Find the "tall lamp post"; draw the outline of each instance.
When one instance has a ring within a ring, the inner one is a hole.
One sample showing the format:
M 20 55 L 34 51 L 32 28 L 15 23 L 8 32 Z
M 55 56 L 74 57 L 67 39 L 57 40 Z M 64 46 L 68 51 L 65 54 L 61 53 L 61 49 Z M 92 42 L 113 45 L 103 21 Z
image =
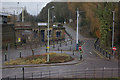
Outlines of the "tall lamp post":
M 77 8 L 77 26 L 76 37 L 76 50 L 78 50 L 78 24 L 79 12 Z
M 115 15 L 115 11 L 111 11 L 113 12 L 113 23 L 112 36 L 112 49 L 114 46 L 114 26 L 115 18 L 114 20 Z M 113 50 L 113 57 L 115 53 L 114 52 Z
M 48 39 L 48 44 L 47 48 L 48 52 L 47 57 L 47 62 L 49 62 L 49 13 L 50 9 L 54 9 L 54 6 L 50 7 L 52 8 L 48 8 L 48 37 L 47 35 Z
M 79 21 L 80 13 L 85 12 L 83 11 L 79 11 L 79 9 L 77 9 L 77 25 L 76 38 L 76 50 L 78 50 L 78 45 L 79 47 L 78 40 L 78 33 Z
M 17 21 L 21 21 L 19 19 L 19 15 L 18 13 L 19 9 L 18 11 L 19 6 L 19 2 L 17 2 Z

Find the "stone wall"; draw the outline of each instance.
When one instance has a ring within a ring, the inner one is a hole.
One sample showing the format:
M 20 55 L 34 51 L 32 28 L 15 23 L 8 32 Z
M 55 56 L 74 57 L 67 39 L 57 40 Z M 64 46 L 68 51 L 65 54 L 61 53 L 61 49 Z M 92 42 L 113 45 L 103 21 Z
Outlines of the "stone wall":
M 15 40 L 15 35 L 14 24 L 2 24 L 2 48 L 7 48 L 5 47 L 9 44 L 12 48 L 14 46 Z

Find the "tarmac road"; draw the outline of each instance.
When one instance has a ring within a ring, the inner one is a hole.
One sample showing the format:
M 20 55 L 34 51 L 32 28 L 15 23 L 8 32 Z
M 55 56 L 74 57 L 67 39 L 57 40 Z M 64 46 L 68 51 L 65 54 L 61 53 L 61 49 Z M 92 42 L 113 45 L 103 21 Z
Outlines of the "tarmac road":
M 25 77 L 30 78 L 32 77 L 32 73 L 33 73 L 33 77 L 35 78 L 39 78 L 41 77 L 41 73 L 42 73 L 42 77 L 59 78 L 79 78 L 88 77 L 86 78 L 93 77 L 91 78 L 96 77 L 110 77 L 108 78 L 114 77 L 118 77 L 118 61 L 113 59 L 112 60 L 108 60 L 104 58 L 104 57 L 100 55 L 95 51 L 93 46 L 94 42 L 95 39 L 86 38 L 82 36 L 79 33 L 79 39 L 83 41 L 84 43 L 82 47 L 83 51 L 82 56 L 83 54 L 83 61 L 80 62 L 80 63 L 72 65 L 68 65 L 52 66 L 48 66 L 32 67 L 25 67 Z M 17 78 L 22 78 L 22 68 L 18 67 L 20 68 L 7 68 L 3 69 L 3 75 L 1 76 L 6 77 L 15 77 L 15 74 Z M 69 49 L 71 45 L 72 50 L 75 50 L 75 47 L 76 43 L 75 45 L 76 35 L 76 31 L 75 31 L 69 27 L 65 26 L 66 29 L 68 33 L 72 36 L 73 40 L 73 41 L 72 45 L 70 41 L 69 41 L 66 47 L 65 43 L 62 43 L 62 47 L 60 49 L 70 50 Z M 74 58 L 79 59 L 79 52 L 77 51 L 76 50 Z M 73 51 L 63 51 L 66 53 L 72 56 Z M 51 48 L 52 51 L 57 50 L 58 46 L 60 47 L 60 45 L 58 44 L 56 44 L 56 48 Z M 46 48 L 42 48 L 41 51 L 44 49 Z M 59 52 L 60 54 L 60 51 Z

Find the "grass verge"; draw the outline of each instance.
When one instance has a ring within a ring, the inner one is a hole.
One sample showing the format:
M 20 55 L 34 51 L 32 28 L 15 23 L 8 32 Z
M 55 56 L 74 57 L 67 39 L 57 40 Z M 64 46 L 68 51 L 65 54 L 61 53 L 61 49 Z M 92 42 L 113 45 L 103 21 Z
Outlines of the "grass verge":
M 47 55 L 48 53 L 43 53 L 45 54 L 31 56 L 19 58 L 15 60 L 11 60 L 8 62 L 3 63 L 6 65 L 18 65 L 31 64 L 45 64 L 50 63 L 48 64 L 53 63 L 61 63 L 71 61 L 73 60 L 73 58 L 67 54 L 63 53 L 58 53 L 60 54 L 56 53 L 49 53 L 50 56 L 50 62 L 45 61 L 47 60 Z

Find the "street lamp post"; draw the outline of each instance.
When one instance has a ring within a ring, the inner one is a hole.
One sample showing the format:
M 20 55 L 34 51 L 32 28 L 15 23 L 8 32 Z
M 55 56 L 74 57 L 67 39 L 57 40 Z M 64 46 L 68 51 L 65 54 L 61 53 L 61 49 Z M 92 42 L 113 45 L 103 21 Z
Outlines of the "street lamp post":
M 77 8 L 77 26 L 76 37 L 76 50 L 78 50 L 78 24 L 79 12 Z
M 18 13 L 19 9 L 18 11 L 19 6 L 19 2 L 17 2 L 17 21 L 21 21 L 19 19 L 19 15 Z
M 79 43 L 78 42 L 78 33 L 79 21 L 80 13 L 85 12 L 83 11 L 79 11 L 77 8 L 77 25 L 76 38 L 76 50 L 78 50 Z
M 48 39 L 48 46 L 47 47 L 48 51 L 47 58 L 47 62 L 49 62 L 49 13 L 50 9 L 53 9 L 55 7 L 53 6 L 50 8 L 48 8 L 48 37 L 47 35 Z
M 112 11 L 113 13 L 113 24 L 112 35 L 112 49 L 114 46 L 114 22 L 115 18 L 114 20 L 115 12 L 116 11 Z M 113 57 L 114 55 L 114 50 L 113 52 Z

